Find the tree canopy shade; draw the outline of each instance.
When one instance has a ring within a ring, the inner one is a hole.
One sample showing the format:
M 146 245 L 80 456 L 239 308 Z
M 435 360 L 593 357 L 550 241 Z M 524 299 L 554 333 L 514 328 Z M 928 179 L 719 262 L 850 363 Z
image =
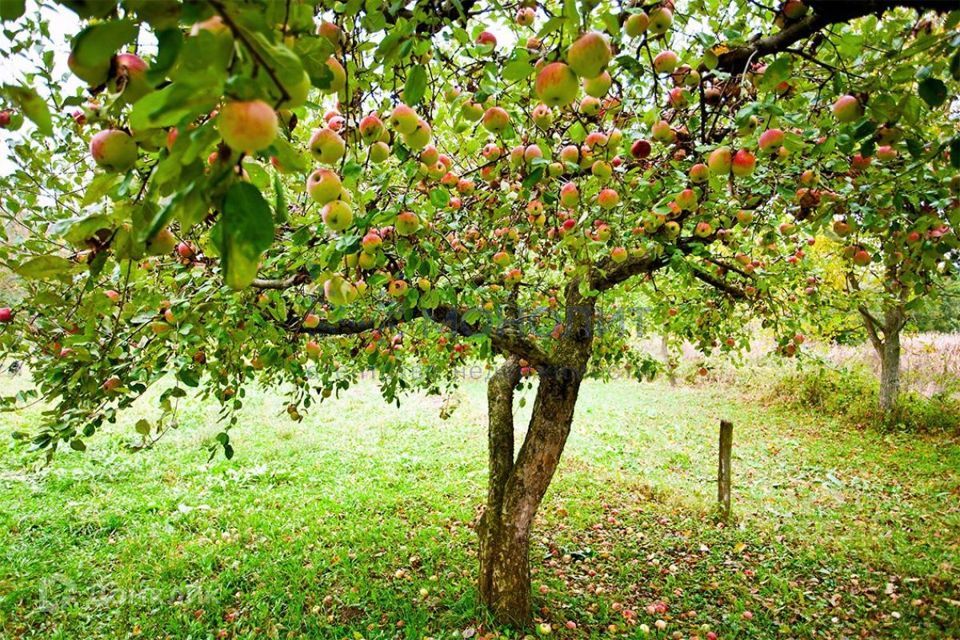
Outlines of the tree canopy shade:
M 23 436 L 50 453 L 65 443 L 76 449 L 153 384 L 163 386 L 164 420 L 136 425 L 145 446 L 176 425 L 176 401 L 192 387 L 222 403 L 225 426 L 215 447 L 232 456 L 229 431 L 253 381 L 290 395 L 290 418 L 374 369 L 389 400 L 414 386 L 437 390 L 456 381 L 457 366 L 480 359 L 499 365 L 489 382 L 490 487 L 481 525 L 481 597 L 502 621 L 529 619 L 528 535 L 534 515 L 561 457 L 583 375 L 622 366 L 646 374 L 652 365 L 628 349 L 626 291 L 669 278 L 671 290 L 698 301 L 696 310 L 654 317 L 708 348 L 736 348 L 729 335 L 753 317 L 775 332 L 785 355 L 798 350 L 797 328 L 819 304 L 819 275 L 804 265 L 806 252 L 823 237 L 837 242 L 855 275 L 896 264 L 898 286 L 928 292 L 932 275 L 951 276 L 957 239 L 960 150 L 955 99 L 960 78 L 960 14 L 953 0 L 787 1 L 776 7 L 752 0 L 662 2 L 423 0 L 408 3 L 308 0 L 61 0 L 83 20 L 72 35 L 69 69 L 87 88 L 75 91 L 59 76 L 46 13 L 27 12 L 23 1 L 2 3 L 7 39 L 0 52 L 33 65 L 16 84 L 4 85 L 2 125 L 15 169 L 2 178 L 3 264 L 20 276 L 15 300 L 0 309 L 0 347 L 5 358 L 26 361 L 49 408 L 43 431 Z M 537 396 L 523 444 L 514 455 L 513 389 L 537 379 Z M 896 250 L 876 252 L 869 240 L 879 236 Z M 6 398 L 9 408 L 32 398 Z

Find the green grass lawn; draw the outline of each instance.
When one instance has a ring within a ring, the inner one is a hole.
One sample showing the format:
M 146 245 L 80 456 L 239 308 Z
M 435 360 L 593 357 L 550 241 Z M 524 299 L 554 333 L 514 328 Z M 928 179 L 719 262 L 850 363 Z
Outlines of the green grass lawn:
M 484 386 L 476 381 L 456 394 L 460 404 L 448 420 L 440 419 L 440 398 L 411 396 L 399 410 L 382 402 L 370 381 L 337 400 L 324 402 L 298 424 L 287 419 L 284 399 L 267 391 L 250 396 L 240 426 L 231 436 L 237 456 L 208 463 L 205 446 L 218 430 L 216 409 L 191 399 L 181 410 L 181 427 L 148 452 L 129 454 L 136 418 L 154 413 L 148 403 L 125 423 L 90 440 L 87 453 L 65 452 L 46 468 L 11 444 L 0 451 L 0 638 L 461 638 L 493 632 L 476 602 L 473 522 L 485 492 Z M 682 388 L 622 381 L 584 385 L 570 442 L 535 526 L 533 551 L 535 607 L 557 637 L 640 636 L 645 623 L 654 637 L 705 638 L 707 628 L 724 638 L 960 638 L 960 442 L 848 429 L 821 417 L 762 406 L 728 388 Z M 734 521 L 724 528 L 713 519 L 718 419 L 734 420 Z M 30 427 L 38 414 L 4 415 L 0 435 Z M 668 609 L 651 615 L 645 608 L 660 600 Z

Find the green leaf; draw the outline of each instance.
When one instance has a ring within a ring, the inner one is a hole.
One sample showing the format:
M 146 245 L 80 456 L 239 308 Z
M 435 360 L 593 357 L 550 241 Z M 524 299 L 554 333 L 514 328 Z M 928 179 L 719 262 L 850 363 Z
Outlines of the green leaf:
M 450 193 L 445 189 L 441 189 L 433 189 L 430 193 L 430 200 L 433 205 L 439 208 L 445 207 L 450 202 Z
M 75 265 L 65 258 L 59 256 L 47 255 L 33 258 L 22 263 L 15 268 L 16 272 L 24 277 L 36 279 L 42 279 L 58 277 L 72 270 Z
M 60 234 L 74 246 L 82 246 L 101 229 L 108 229 L 112 227 L 113 222 L 109 215 L 101 214 L 95 214 L 78 219 L 73 218 L 51 226 L 50 234 Z
M 270 247 L 273 241 L 274 231 L 273 217 L 268 204 L 258 189 L 251 184 L 240 182 L 232 185 L 226 195 L 220 219 L 212 231 L 212 239 L 220 251 L 225 281 L 230 288 L 238 289 L 245 288 L 255 279 L 262 253 Z
M 98 23 L 89 26 L 79 33 L 75 39 L 72 54 L 77 64 L 83 67 L 96 67 L 104 65 L 113 57 L 122 46 L 134 40 L 137 36 L 139 28 L 133 21 L 124 19 Z
M 932 108 L 938 107 L 944 103 L 948 96 L 948 91 L 946 86 L 940 79 L 930 77 L 921 81 L 918 86 L 918 92 L 921 98 Z
M 73 438 L 69 444 L 70 448 L 76 451 L 82 452 L 86 450 L 86 445 L 82 440 L 78 438 Z
M 209 112 L 217 105 L 224 87 L 211 78 L 207 78 L 200 86 L 185 82 L 174 82 L 161 90 L 152 92 L 135 103 L 130 115 L 130 126 L 134 129 L 144 130 L 153 128 L 175 126 L 186 120 L 191 120 L 199 114 Z
M 534 69 L 526 60 L 515 60 L 515 61 L 508 63 L 503 69 L 502 75 L 505 80 L 510 81 L 518 81 L 529 76 L 533 73 Z
M 135 426 L 136 431 L 140 434 L 146 436 L 150 434 L 151 430 L 151 426 L 149 422 L 145 419 L 140 419 Z
M 404 89 L 403 96 L 405 103 L 412 107 L 417 105 L 423 100 L 427 85 L 427 74 L 424 65 L 416 65 L 408 73 Z
M 0 20 L 5 21 L 9 21 L 16 20 L 24 14 L 25 10 L 25 0 L 2 0 L 0 3 Z
M 167 71 L 171 69 L 176 62 L 183 44 L 183 32 L 177 28 L 161 30 L 157 35 L 158 54 L 148 69 L 148 80 L 154 84 L 165 78 Z
M 4 92 L 12 101 L 16 103 L 24 114 L 35 123 L 39 131 L 44 135 L 49 136 L 53 133 L 51 116 L 46 102 L 30 87 L 10 85 L 4 85 Z

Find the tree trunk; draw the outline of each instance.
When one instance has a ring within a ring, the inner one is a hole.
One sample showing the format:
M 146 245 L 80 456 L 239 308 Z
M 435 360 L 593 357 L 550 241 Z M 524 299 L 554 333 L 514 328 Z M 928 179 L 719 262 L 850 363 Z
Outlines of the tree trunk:
M 517 456 L 513 462 L 513 388 L 519 378 L 519 370 L 509 361 L 492 377 L 488 387 L 488 402 L 490 413 L 490 480 L 487 503 L 479 524 L 480 579 L 479 586 L 481 599 L 498 623 L 524 625 L 531 620 L 531 585 L 529 563 L 529 536 L 534 517 L 556 469 L 569 432 L 582 374 L 570 369 L 552 369 L 539 371 L 540 382 L 525 440 Z
M 886 310 L 884 316 L 884 338 L 880 355 L 881 365 L 880 388 L 880 407 L 884 414 L 888 415 L 895 409 L 898 401 L 901 352 L 900 334 L 905 318 L 901 307 L 891 307 Z

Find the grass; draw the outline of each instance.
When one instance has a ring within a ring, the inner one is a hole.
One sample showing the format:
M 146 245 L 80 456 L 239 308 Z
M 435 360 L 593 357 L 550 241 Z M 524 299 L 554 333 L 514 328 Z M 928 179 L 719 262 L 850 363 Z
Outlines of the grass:
M 399 410 L 380 401 L 371 381 L 336 400 L 323 403 L 298 424 L 286 419 L 283 398 L 267 391 L 250 395 L 241 426 L 233 432 L 235 459 L 208 461 L 204 446 L 218 430 L 215 411 L 193 399 L 182 409 L 181 428 L 148 453 L 127 453 L 135 419 L 153 412 L 148 404 L 110 432 L 94 437 L 86 453 L 66 452 L 46 468 L 12 445 L 0 451 L 0 638 L 461 638 L 508 631 L 492 629 L 476 602 L 473 522 L 485 491 L 484 387 L 473 381 L 457 394 L 459 405 L 448 420 L 440 420 L 441 399 L 412 396 Z M 692 388 L 618 381 L 584 386 L 571 440 L 536 523 L 532 555 L 538 616 L 560 637 L 639 637 L 644 623 L 655 637 L 705 638 L 707 628 L 724 638 L 960 638 L 960 443 L 945 438 L 851 430 L 822 417 L 754 403 L 728 387 Z M 734 522 L 725 528 L 714 519 L 717 420 L 721 417 L 734 420 Z M 36 413 L 6 419 L 0 431 L 30 428 Z M 662 633 L 653 626 L 659 618 L 668 624 Z

